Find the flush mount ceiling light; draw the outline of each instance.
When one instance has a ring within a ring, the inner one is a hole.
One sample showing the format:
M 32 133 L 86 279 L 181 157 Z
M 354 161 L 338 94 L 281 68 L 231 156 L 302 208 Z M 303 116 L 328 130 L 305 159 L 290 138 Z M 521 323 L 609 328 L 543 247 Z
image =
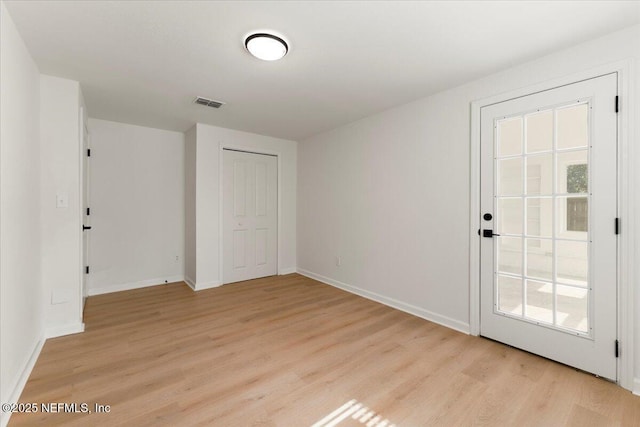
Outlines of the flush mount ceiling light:
M 288 50 L 288 45 L 283 39 L 274 35 L 266 33 L 255 33 L 246 37 L 245 44 L 246 49 L 255 57 L 266 61 L 272 61 L 279 60 L 287 54 Z

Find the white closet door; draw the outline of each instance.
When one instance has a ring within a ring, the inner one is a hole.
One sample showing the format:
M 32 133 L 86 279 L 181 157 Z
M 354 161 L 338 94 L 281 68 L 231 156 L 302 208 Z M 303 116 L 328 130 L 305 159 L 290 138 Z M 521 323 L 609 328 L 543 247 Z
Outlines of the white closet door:
M 223 284 L 258 278 L 277 274 L 277 157 L 268 155 L 244 152 L 225 149 L 223 153 Z

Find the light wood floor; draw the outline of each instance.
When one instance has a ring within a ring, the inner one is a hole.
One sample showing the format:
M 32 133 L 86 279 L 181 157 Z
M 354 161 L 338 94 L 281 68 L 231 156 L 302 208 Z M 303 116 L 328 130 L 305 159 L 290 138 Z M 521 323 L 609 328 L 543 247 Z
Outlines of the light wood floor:
M 234 284 L 195 293 L 182 283 L 92 297 L 88 299 L 85 312 L 86 333 L 48 340 L 22 395 L 21 402 L 70 402 L 111 405 L 109 414 L 13 414 L 10 425 L 117 425 L 310 426 L 354 399 L 364 407 L 337 425 L 342 426 L 453 426 L 476 425 L 515 426 L 640 426 L 640 398 L 609 382 L 489 340 L 468 336 L 295 274 Z

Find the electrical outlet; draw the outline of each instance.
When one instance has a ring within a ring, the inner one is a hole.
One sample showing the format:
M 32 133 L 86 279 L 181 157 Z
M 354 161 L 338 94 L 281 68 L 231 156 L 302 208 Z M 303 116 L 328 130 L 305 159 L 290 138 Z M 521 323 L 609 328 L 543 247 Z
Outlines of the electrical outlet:
M 340 256 L 336 256 L 335 259 L 335 263 L 337 267 L 341 266 L 341 258 Z
M 175 261 L 176 263 L 179 262 L 180 258 L 179 255 L 176 255 L 175 257 Z

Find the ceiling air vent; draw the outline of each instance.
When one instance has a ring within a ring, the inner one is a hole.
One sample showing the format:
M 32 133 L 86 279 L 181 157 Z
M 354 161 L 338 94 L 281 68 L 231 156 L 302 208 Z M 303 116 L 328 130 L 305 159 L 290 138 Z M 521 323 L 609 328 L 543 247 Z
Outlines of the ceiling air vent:
M 196 97 L 194 103 L 214 108 L 220 108 L 225 103 L 201 97 Z

